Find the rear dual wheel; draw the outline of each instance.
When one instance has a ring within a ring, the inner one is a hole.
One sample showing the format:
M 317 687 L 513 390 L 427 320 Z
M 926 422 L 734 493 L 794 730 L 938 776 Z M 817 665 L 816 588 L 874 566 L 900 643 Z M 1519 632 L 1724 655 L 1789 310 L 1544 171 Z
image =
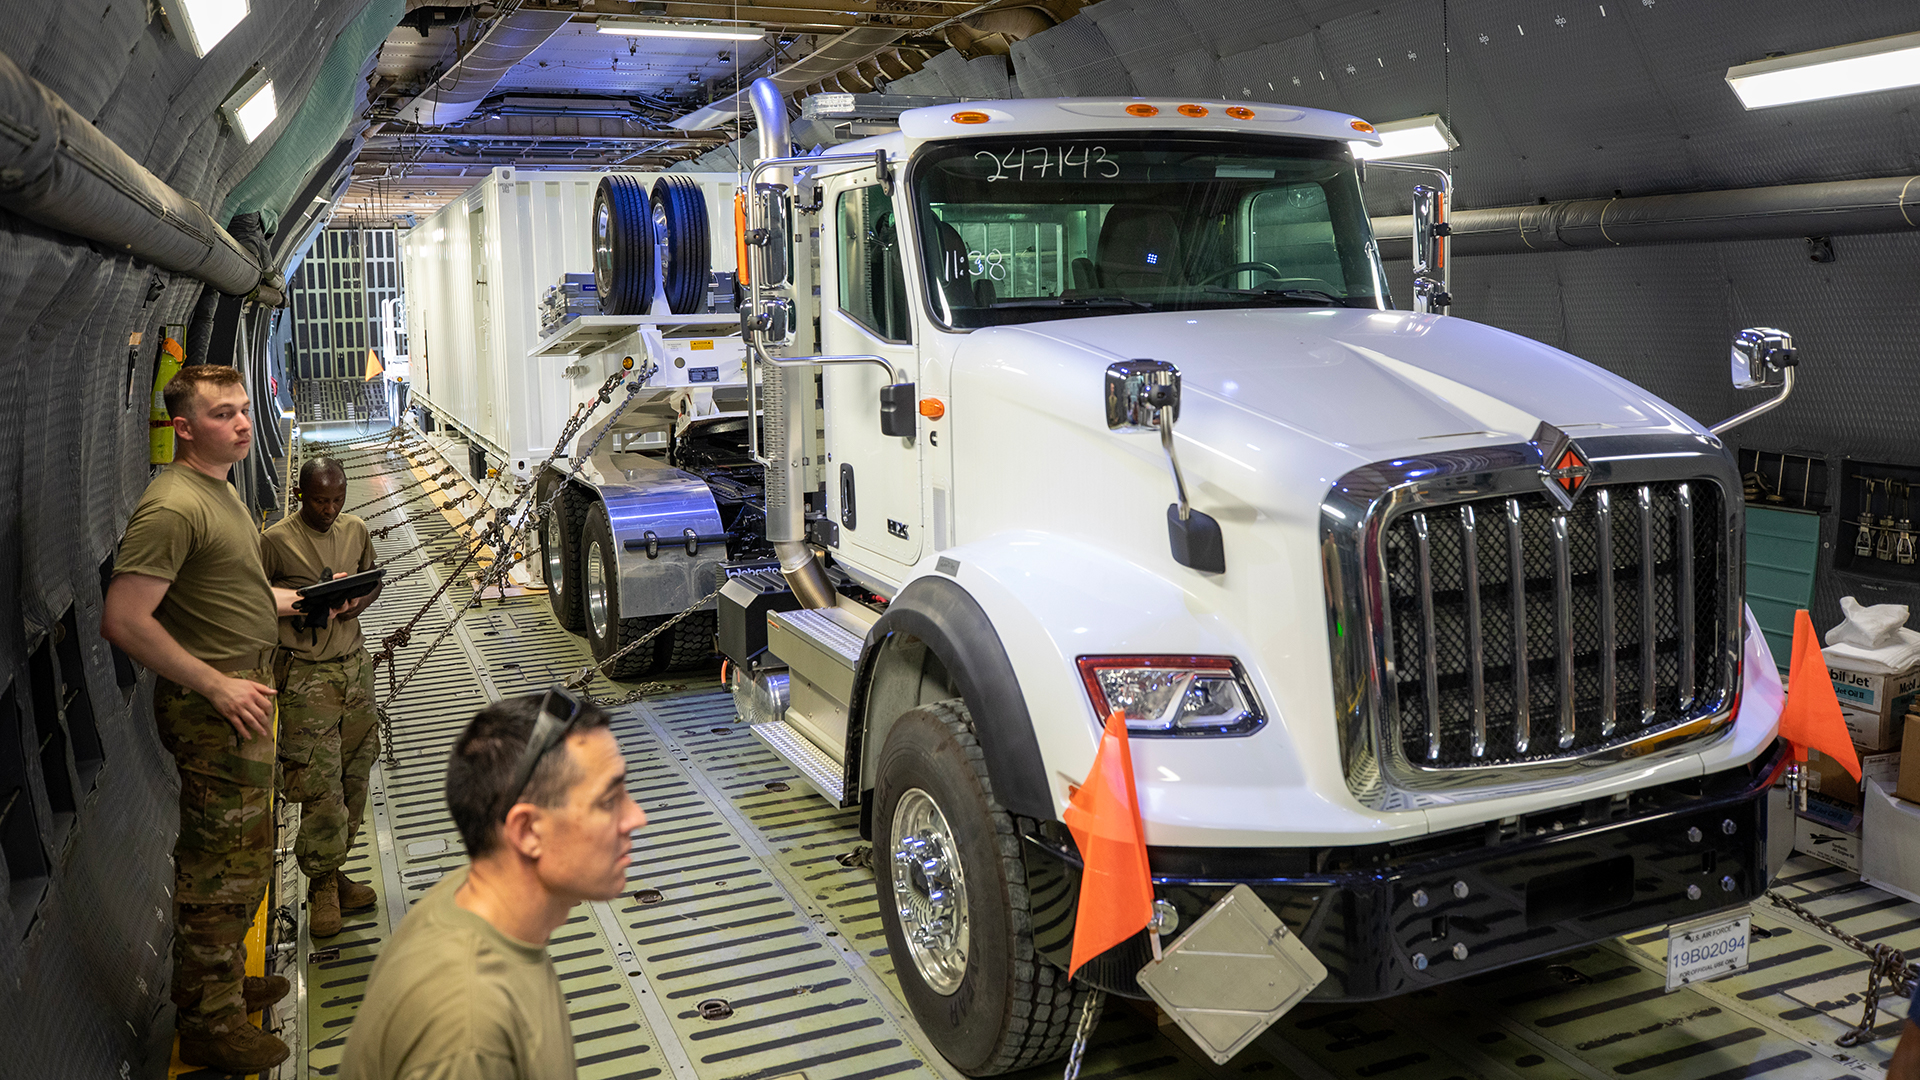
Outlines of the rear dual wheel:
M 536 495 L 540 505 L 548 507 L 539 523 L 538 539 L 551 607 L 557 620 L 564 629 L 578 633 L 585 627 L 581 595 L 580 521 L 588 500 L 564 480 L 544 479 Z M 558 497 L 553 497 L 555 485 L 564 485 Z
M 605 504 L 595 499 L 587 509 L 580 536 L 583 625 L 596 661 L 602 664 L 668 620 L 672 615 L 624 616 L 622 609 L 618 555 L 610 517 Z M 632 649 L 604 670 L 609 677 L 622 680 L 642 679 L 670 670 L 697 666 L 712 657 L 715 628 L 715 612 L 694 612 L 641 647 Z

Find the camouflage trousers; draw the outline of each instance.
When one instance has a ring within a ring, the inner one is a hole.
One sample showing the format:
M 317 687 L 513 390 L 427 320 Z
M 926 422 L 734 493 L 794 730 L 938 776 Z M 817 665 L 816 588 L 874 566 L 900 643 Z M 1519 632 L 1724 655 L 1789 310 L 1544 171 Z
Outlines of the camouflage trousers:
M 330 661 L 291 660 L 280 698 L 279 788 L 284 798 L 302 805 L 301 826 L 294 845 L 295 858 L 308 878 L 319 878 L 341 868 L 353 844 L 365 810 L 369 774 L 380 746 L 374 701 L 374 667 L 365 649 Z
M 174 851 L 175 869 L 172 995 L 180 1028 L 222 1032 L 246 1023 L 243 997 L 245 937 L 266 894 L 273 869 L 274 825 L 270 806 L 275 744 L 270 736 L 242 739 L 206 697 L 162 678 L 155 689 L 155 717 L 163 743 L 173 756 L 180 774 L 179 833 Z M 274 682 L 271 668 L 261 667 L 228 673 L 270 686 Z

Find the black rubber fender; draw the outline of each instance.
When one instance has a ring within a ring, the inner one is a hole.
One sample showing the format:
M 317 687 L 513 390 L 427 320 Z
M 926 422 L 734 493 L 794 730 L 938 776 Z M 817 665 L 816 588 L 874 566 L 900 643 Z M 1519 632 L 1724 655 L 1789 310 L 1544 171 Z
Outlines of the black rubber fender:
M 603 315 L 646 315 L 654 294 L 654 252 L 653 223 L 646 187 L 636 176 L 611 173 L 601 179 L 595 195 L 591 244 L 595 283 Z
M 1046 822 L 1058 818 L 1032 723 L 1019 682 L 998 635 L 984 610 L 964 588 L 948 578 L 930 575 L 911 582 L 896 597 L 872 629 L 855 674 L 853 700 L 850 704 L 847 771 L 853 785 L 858 785 L 863 753 L 879 753 L 879 746 L 868 746 L 866 711 L 876 658 L 884 642 L 894 635 L 910 635 L 923 641 L 942 661 L 967 705 L 1000 806 L 1014 814 Z
M 650 206 L 655 243 L 659 250 L 659 264 L 663 288 L 671 310 L 675 314 L 700 313 L 705 307 L 711 267 L 708 211 L 705 196 L 697 181 L 683 174 L 663 173 L 653 184 Z

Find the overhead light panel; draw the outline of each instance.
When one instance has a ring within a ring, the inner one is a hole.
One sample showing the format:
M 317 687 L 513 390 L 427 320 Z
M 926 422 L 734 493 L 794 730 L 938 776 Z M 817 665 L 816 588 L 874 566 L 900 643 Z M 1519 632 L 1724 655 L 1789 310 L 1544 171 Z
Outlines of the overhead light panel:
M 225 101 L 219 108 L 230 124 L 250 143 L 268 128 L 277 117 L 277 103 L 273 83 L 263 68 L 256 68 Z
M 1349 144 L 1356 159 L 1391 159 L 1417 156 L 1454 150 L 1459 145 L 1448 127 L 1438 116 L 1428 115 L 1379 124 L 1373 129 L 1383 142 L 1378 146 L 1358 141 Z
M 248 0 L 180 0 L 178 9 L 186 26 L 188 41 L 198 57 L 203 57 L 249 15 Z
M 1774 57 L 1729 68 L 1724 78 L 1748 110 L 1916 86 L 1920 86 L 1920 32 L 1779 57 Z
M 703 40 L 752 41 L 761 40 L 767 33 L 766 29 L 750 26 L 677 23 L 648 20 L 616 18 L 603 18 L 596 21 L 596 27 L 599 32 L 626 36 L 648 36 Z

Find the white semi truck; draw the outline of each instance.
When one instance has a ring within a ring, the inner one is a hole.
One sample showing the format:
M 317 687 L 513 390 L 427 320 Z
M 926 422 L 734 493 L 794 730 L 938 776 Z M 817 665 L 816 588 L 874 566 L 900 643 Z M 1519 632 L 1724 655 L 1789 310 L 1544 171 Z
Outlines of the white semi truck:
M 1297 1000 L 1363 1000 L 1410 992 L 1651 926 L 1733 924 L 1766 886 L 1779 853 L 1780 679 L 1743 604 L 1742 489 L 1730 454 L 1712 431 L 1636 386 L 1552 347 L 1458 318 L 1392 309 L 1349 142 L 1376 140 L 1359 118 L 1283 105 L 1146 98 L 979 102 L 904 111 L 896 133 L 793 157 L 779 92 L 763 80 L 753 92 L 762 156 L 746 178 L 739 391 L 648 420 L 658 429 L 567 488 L 545 533 L 556 609 L 568 618 L 569 581 L 604 615 L 616 568 L 579 561 L 591 541 L 689 573 L 672 595 L 697 599 L 719 573 L 718 644 L 742 718 L 834 805 L 860 808 L 903 996 L 933 1044 L 962 1072 L 989 1076 L 1063 1054 L 1084 993 L 1150 994 L 1222 1061 Z M 1115 709 L 1125 716 L 1156 897 L 1154 926 L 1067 977 L 1082 860 L 1060 818 Z M 1736 385 L 1791 387 L 1791 345 L 1772 331 L 1736 340 Z M 596 270 L 611 278 L 656 272 L 612 251 L 621 194 L 602 183 Z M 1421 221 L 1421 307 L 1441 298 L 1439 230 Z M 638 601 L 654 619 L 678 609 L 663 599 Z

